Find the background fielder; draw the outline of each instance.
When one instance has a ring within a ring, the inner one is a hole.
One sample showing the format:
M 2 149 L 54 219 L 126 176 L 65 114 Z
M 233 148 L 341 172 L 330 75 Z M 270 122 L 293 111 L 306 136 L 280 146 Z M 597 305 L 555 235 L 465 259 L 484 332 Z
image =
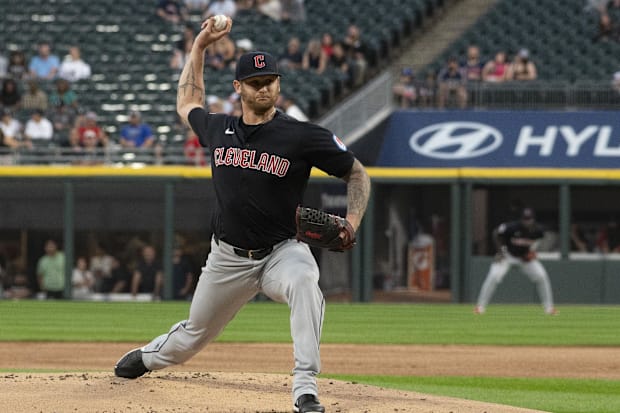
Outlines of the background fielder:
M 502 224 L 493 232 L 498 251 L 495 260 L 491 265 L 487 276 L 482 286 L 474 313 L 479 314 L 484 313 L 497 287 L 502 281 L 509 269 L 513 266 L 518 266 L 536 285 L 539 297 L 547 314 L 556 314 L 553 302 L 551 285 L 546 271 L 542 264 L 537 258 L 534 250 L 536 242 L 543 237 L 543 231 L 535 221 L 534 211 L 530 208 L 525 208 L 522 212 L 520 220 Z

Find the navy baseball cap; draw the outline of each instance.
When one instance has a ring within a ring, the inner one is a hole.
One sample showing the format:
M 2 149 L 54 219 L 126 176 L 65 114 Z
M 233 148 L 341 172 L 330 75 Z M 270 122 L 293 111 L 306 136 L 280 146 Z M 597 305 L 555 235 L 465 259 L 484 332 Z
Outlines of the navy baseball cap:
M 276 58 L 269 53 L 258 51 L 243 54 L 239 58 L 236 67 L 235 79 L 241 81 L 255 76 L 272 75 L 282 76 L 279 72 Z

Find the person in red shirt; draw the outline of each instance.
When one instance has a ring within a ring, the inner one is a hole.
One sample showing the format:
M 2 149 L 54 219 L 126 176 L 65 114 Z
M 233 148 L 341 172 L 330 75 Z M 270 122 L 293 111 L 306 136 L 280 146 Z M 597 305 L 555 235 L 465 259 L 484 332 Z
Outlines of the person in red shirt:
M 79 117 L 76 121 L 76 125 L 72 130 L 70 136 L 70 143 L 72 147 L 85 147 L 85 140 L 95 138 L 97 143 L 96 146 L 101 147 L 107 146 L 108 140 L 107 136 L 101 127 L 97 124 L 97 115 L 93 112 L 87 112 L 84 116 Z

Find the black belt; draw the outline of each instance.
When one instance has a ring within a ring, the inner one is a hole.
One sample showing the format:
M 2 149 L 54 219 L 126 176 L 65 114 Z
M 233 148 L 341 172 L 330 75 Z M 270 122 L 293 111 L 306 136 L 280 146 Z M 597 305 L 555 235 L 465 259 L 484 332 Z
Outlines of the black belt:
M 249 250 L 238 248 L 233 246 L 234 253 L 238 256 L 251 259 L 260 260 L 264 258 L 268 255 L 273 251 L 273 246 L 265 248 L 259 249 Z M 219 241 L 218 237 L 214 236 L 215 243 L 219 245 Z

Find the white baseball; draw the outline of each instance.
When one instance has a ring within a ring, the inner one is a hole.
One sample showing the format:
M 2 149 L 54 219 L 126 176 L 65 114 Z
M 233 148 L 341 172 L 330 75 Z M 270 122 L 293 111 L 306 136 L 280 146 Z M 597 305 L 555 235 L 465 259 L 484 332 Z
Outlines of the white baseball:
M 215 15 L 214 18 L 214 23 L 213 28 L 217 31 L 221 31 L 225 29 L 227 25 L 227 16 L 223 15 L 219 14 L 221 15 Z

